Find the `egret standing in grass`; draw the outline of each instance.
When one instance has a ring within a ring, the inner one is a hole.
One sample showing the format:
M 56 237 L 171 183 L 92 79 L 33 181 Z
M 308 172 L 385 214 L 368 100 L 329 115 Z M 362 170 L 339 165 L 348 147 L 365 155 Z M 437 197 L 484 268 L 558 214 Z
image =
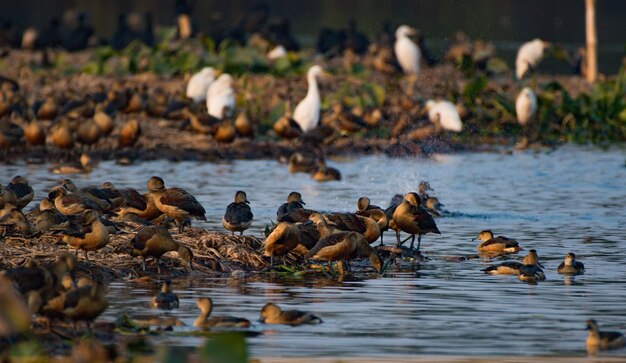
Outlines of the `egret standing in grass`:
M 523 127 L 525 127 L 535 114 L 537 110 L 537 99 L 533 91 L 528 87 L 524 87 L 518 96 L 516 100 L 516 112 L 518 123 Z
M 456 132 L 461 132 L 463 125 L 459 113 L 454 104 L 448 101 L 439 101 L 429 100 L 426 104 L 426 109 L 428 112 L 428 116 L 431 122 L 440 127 L 446 130 Z
M 232 87 L 232 77 L 228 74 L 224 73 L 208 87 L 206 103 L 208 114 L 216 118 L 221 119 L 225 118 L 225 109 L 232 111 L 234 108 L 235 102 L 234 91 Z
M 296 107 L 293 114 L 293 118 L 300 127 L 305 133 L 317 127 L 320 116 L 321 99 L 316 77 L 326 74 L 321 66 L 315 65 L 309 69 L 307 73 L 308 91 L 306 96 Z
M 525 43 L 519 48 L 516 59 L 516 77 L 521 81 L 528 71 L 534 69 L 538 65 L 542 58 L 545 49 L 551 44 L 538 38 Z
M 205 67 L 200 71 L 196 73 L 189 79 L 186 90 L 186 94 L 187 98 L 193 99 L 194 103 L 198 103 L 206 100 L 207 94 L 209 87 L 215 80 L 215 70 L 211 67 Z
M 396 39 L 394 47 L 395 54 L 399 64 L 405 73 L 418 75 L 420 68 L 419 62 L 420 64 L 421 53 L 419 48 L 408 36 L 417 34 L 417 30 L 406 25 L 402 25 L 397 28 L 395 35 Z

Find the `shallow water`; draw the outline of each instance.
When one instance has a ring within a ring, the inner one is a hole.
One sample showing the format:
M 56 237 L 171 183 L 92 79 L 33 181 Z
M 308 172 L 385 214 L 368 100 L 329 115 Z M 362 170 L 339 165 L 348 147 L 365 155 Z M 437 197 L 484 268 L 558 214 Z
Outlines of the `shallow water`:
M 316 183 L 303 174 L 290 175 L 285 166 L 269 160 L 239 161 L 224 164 L 149 162 L 124 168 L 106 161 L 89 175 L 71 176 L 80 187 L 112 179 L 118 187 L 145 188 L 145 182 L 153 173 L 163 175 L 167 185 L 178 185 L 195 194 L 207 210 L 208 223 L 200 226 L 221 231 L 221 216 L 236 190 L 246 190 L 256 219 L 250 233 L 260 235 L 290 190 L 299 190 L 310 209 L 353 211 L 359 196 L 368 195 L 374 204 L 386 206 L 393 193 L 411 191 L 422 178 L 429 181 L 452 216 L 436 219 L 442 235 L 425 235 L 421 248 L 433 260 L 421 265 L 418 272 L 389 270 L 385 277 L 371 276 L 341 283 L 322 279 L 285 279 L 257 276 L 240 279 L 194 277 L 173 282 L 181 300 L 181 309 L 166 314 L 178 317 L 190 326 L 197 313 L 194 298 L 211 295 L 215 303 L 214 314 L 242 316 L 255 321 L 252 330 L 264 333 L 248 339 L 253 356 L 319 356 L 494 355 L 557 355 L 584 354 L 585 319 L 596 318 L 605 329 L 626 331 L 626 224 L 626 152 L 622 149 L 601 150 L 581 147 L 564 147 L 552 152 L 517 152 L 512 155 L 475 153 L 399 159 L 374 156 L 332 162 L 344 173 L 342 182 Z M 479 271 L 490 263 L 479 259 L 449 263 L 441 257 L 475 254 L 475 243 L 469 241 L 481 230 L 487 229 L 518 240 L 525 249 L 536 248 L 546 269 L 547 280 L 532 286 L 509 276 L 488 276 Z M 157 287 L 119 282 L 110 285 L 111 306 L 102 319 L 113 320 L 122 311 L 134 316 L 146 314 L 148 303 Z M 326 322 L 318 326 L 266 326 L 256 322 L 261 306 L 268 301 L 317 313 Z M 40 196 L 62 177 L 43 172 L 40 166 L 26 165 L 0 166 L 5 180 L 18 173 L 27 176 Z M 574 251 L 587 268 L 587 274 L 570 279 L 556 274 L 556 268 L 568 251 Z M 202 338 L 170 335 L 160 338 L 165 344 L 192 346 L 201 344 Z

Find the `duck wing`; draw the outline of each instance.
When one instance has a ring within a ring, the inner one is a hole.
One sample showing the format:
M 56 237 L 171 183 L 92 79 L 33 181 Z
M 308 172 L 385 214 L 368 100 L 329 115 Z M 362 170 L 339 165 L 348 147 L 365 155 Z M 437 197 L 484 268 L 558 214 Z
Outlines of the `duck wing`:
M 277 220 L 280 222 L 301 223 L 307 221 L 311 214 L 316 213 L 316 211 L 308 209 L 300 208 L 292 211 L 284 215 Z
M 45 283 L 45 276 L 43 272 L 40 268 L 22 267 L 11 268 L 1 273 L 3 275 L 11 280 L 18 291 L 23 294 L 29 291 L 37 290 L 43 287 Z
M 196 198 L 184 190 L 180 188 L 173 187 L 168 189 L 161 197 L 160 202 L 164 204 L 174 206 L 189 212 L 189 214 L 193 216 L 204 217 L 206 212 L 202 205 L 198 202 Z
M 297 225 L 300 235 L 300 241 L 299 243 L 308 249 L 312 248 L 316 245 L 320 238 L 319 232 L 315 225 L 312 221 L 308 221 Z
M 278 208 L 277 213 L 277 220 L 280 220 L 286 214 L 298 209 L 303 209 L 304 207 L 300 202 L 294 201 L 296 202 L 284 203 Z
M 310 249 L 310 250 L 305 257 L 310 258 L 318 253 L 318 252 L 327 247 L 333 246 L 341 242 L 349 232 L 338 232 L 340 233 L 335 233 L 327 236 L 321 239 L 316 243 L 314 247 Z
M 123 205 L 127 207 L 131 207 L 142 211 L 147 208 L 147 200 L 145 196 L 141 194 L 136 190 L 131 188 L 119 190 L 119 192 L 122 197 L 124 201 Z
M 31 193 L 33 193 L 33 189 L 29 185 L 20 183 L 18 184 L 11 184 L 11 183 L 7 185 L 6 189 L 13 191 L 13 192 L 18 199 L 23 197 Z
M 357 214 L 351 213 L 335 213 L 333 214 L 325 215 L 326 218 L 335 225 L 337 229 L 344 231 L 353 231 L 361 233 L 365 232 L 366 227 L 362 220 L 358 218 Z
M 431 232 L 432 233 L 441 234 L 441 232 L 439 231 L 432 215 L 425 210 L 419 209 L 414 215 L 414 220 L 417 224 L 420 229 L 425 233 Z

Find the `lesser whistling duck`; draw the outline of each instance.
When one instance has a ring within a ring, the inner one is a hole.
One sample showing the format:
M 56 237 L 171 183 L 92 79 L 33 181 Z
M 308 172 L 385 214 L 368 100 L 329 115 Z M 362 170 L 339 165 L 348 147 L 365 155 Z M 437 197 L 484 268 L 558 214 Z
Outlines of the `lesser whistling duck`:
M 100 127 L 97 125 L 93 119 L 87 119 L 80 122 L 76 131 L 77 140 L 80 144 L 88 146 L 95 144 L 99 141 L 102 134 Z
M 2 213 L 4 214 L 0 219 L 0 225 L 9 227 L 11 233 L 18 233 L 25 236 L 29 236 L 32 235 L 33 231 L 29 221 L 21 210 L 17 208 L 13 208 L 7 213 Z M 10 204 L 6 204 L 5 207 L 10 206 Z
M 179 300 L 176 294 L 172 292 L 171 281 L 167 280 L 162 286 L 161 290 L 152 298 L 151 302 L 151 306 L 154 308 L 169 310 L 179 307 Z
M 381 233 L 380 228 L 377 222 L 370 218 L 351 213 L 334 213 L 332 214 L 326 214 L 325 217 L 336 229 L 343 231 L 354 231 L 363 234 L 369 243 L 373 243 L 380 237 Z
M 66 163 L 53 167 L 50 171 L 54 174 L 72 174 L 89 173 L 93 170 L 94 164 L 91 159 L 91 158 L 87 153 L 83 153 L 79 158 L 79 160 Z
M 206 221 L 205 210 L 196 198 L 181 188 L 165 188 L 164 181 L 160 177 L 152 176 L 147 183 L 148 191 L 153 194 L 156 207 L 164 213 L 175 220 L 179 227 L 179 233 L 183 233 L 184 225 L 189 222 L 190 217 Z
M 288 172 L 292 173 L 296 173 L 300 172 L 305 173 L 313 173 L 316 169 L 316 159 L 312 158 L 306 157 L 300 152 L 294 152 L 289 158 Z
M 104 247 L 109 243 L 110 237 L 107 229 L 100 220 L 97 211 L 90 209 L 86 209 L 81 216 L 81 228 L 78 230 L 65 230 L 63 240 L 65 242 L 70 246 L 76 249 L 76 257 L 78 254 L 78 250 L 81 249 L 84 251 L 86 260 L 89 264 L 88 253 L 90 251 L 95 251 Z
M 235 120 L 234 125 L 238 135 L 242 137 L 253 138 L 254 136 L 254 128 L 247 115 L 245 111 L 241 112 Z
M 538 255 L 536 249 L 531 249 L 528 253 L 523 259 L 521 263 L 516 261 L 505 261 L 497 265 L 493 265 L 488 268 L 481 270 L 488 274 L 498 274 L 515 275 L 519 275 L 521 268 L 525 265 L 543 267 L 538 261 Z
M 246 193 L 243 191 L 237 191 L 234 198 L 234 202 L 228 205 L 224 216 L 222 220 L 223 226 L 233 234 L 237 231 L 241 234 L 252 225 L 253 216 Z
M 127 214 L 132 213 L 145 220 L 152 220 L 164 214 L 156 206 L 153 195 L 149 192 L 142 195 L 134 189 L 130 188 L 118 190 L 124 201 L 121 207 L 115 212 L 120 216 L 124 216 Z
M 313 248 L 309 250 L 309 251 L 305 257 L 308 259 L 327 261 L 330 270 L 331 262 L 335 261 L 339 261 L 338 266 L 340 274 L 343 275 L 344 272 L 342 260 L 348 259 L 354 250 L 356 249 L 360 239 L 364 239 L 362 234 L 355 232 L 339 232 L 321 238 Z
M 24 137 L 28 144 L 34 146 L 39 146 L 45 144 L 46 136 L 45 132 L 40 123 L 33 119 L 24 129 Z
M 53 144 L 57 147 L 63 149 L 69 150 L 73 148 L 75 143 L 73 134 L 70 130 L 67 125 L 61 123 L 57 123 L 52 129 L 52 133 L 50 135 L 50 139 Z
M 49 199 L 43 199 L 40 203 L 39 210 L 40 212 L 36 219 L 35 226 L 35 231 L 44 233 L 48 231 L 52 228 L 67 228 L 69 225 L 69 221 L 67 217 L 56 209 L 53 204 Z
M 52 201 L 57 210 L 65 215 L 76 215 L 82 213 L 88 209 L 99 209 L 97 205 L 92 201 L 73 194 L 69 194 L 68 190 L 61 186 L 53 187 L 48 195 L 48 199 Z
M 267 303 L 261 310 L 261 316 L 260 320 L 262 323 L 269 324 L 299 325 L 306 324 L 318 324 L 323 322 L 320 318 L 310 313 L 297 310 L 287 310 L 283 311 L 280 307 L 272 303 Z
M 141 133 L 141 129 L 140 124 L 138 120 L 133 118 L 126 121 L 119 130 L 119 134 L 118 143 L 120 147 L 132 147 L 136 143 L 139 138 Z
M 104 111 L 98 111 L 94 114 L 93 119 L 95 123 L 99 128 L 103 136 L 109 136 L 112 132 L 114 127 L 114 123 L 112 117 Z
M 407 193 L 402 203 L 399 204 L 393 213 L 392 219 L 397 227 L 396 234 L 398 244 L 401 244 L 399 234 L 399 229 L 410 234 L 412 239 L 410 248 L 412 249 L 416 233 L 418 236 L 418 245 L 417 250 L 419 253 L 421 241 L 421 235 L 428 233 L 432 233 L 441 234 L 433 218 L 421 205 L 421 199 L 417 193 L 411 192 L 412 193 Z
M 379 207 L 375 205 L 371 205 L 369 198 L 365 197 L 360 197 L 357 203 L 357 210 L 356 215 L 362 216 L 370 218 L 378 224 L 380 232 L 380 238 L 381 240 L 380 245 L 384 245 L 383 238 L 383 233 L 389 229 L 389 220 L 384 210 Z
M 17 198 L 14 192 L 9 189 L 5 188 L 1 183 L 0 185 L 0 208 L 4 208 L 5 204 L 10 204 L 16 207 L 17 207 Z
M 557 271 L 560 274 L 577 275 L 585 273 L 585 268 L 583 263 L 576 260 L 576 255 L 570 251 L 566 256 L 563 262 L 558 266 Z
M 369 241 L 359 238 L 357 241 L 357 245 L 353 252 L 349 255 L 350 259 L 368 258 L 372 267 L 380 274 L 382 270 L 382 261 L 375 249 L 370 246 Z
M 147 257 L 152 257 L 156 260 L 158 273 L 160 270 L 159 260 L 162 255 L 170 251 L 176 251 L 181 259 L 187 263 L 190 269 L 192 268 L 193 253 L 189 248 L 174 240 L 170 233 L 166 228 L 159 226 L 146 226 L 139 230 L 131 241 L 133 249 L 132 256 L 142 256 L 142 266 L 145 272 L 145 262 Z
M 14 193 L 16 198 L 16 206 L 20 209 L 22 209 L 29 204 L 32 200 L 34 196 L 34 192 L 32 188 L 29 184 L 26 178 L 18 175 L 13 178 L 6 188 Z
M 274 256 L 283 256 L 283 264 L 285 263 L 284 256 L 292 250 L 297 247 L 300 241 L 300 235 L 298 226 L 287 222 L 281 222 L 276 225 L 274 229 L 266 238 L 264 242 L 264 255 L 270 257 L 271 261 L 271 266 L 273 266 L 273 260 Z
M 98 188 L 94 188 L 90 187 L 78 189 L 71 179 L 63 179 L 61 186 L 63 187 L 73 194 L 81 198 L 92 201 L 97 207 L 99 211 L 106 211 L 111 207 L 111 203 L 106 194 L 102 190 Z
M 480 240 L 482 242 L 477 246 L 477 250 L 481 252 L 503 252 L 512 253 L 520 251 L 522 249 L 517 241 L 513 239 L 502 236 L 494 237 L 492 231 L 488 230 L 484 230 L 479 233 L 477 237 L 473 238 L 472 241 L 476 239 Z
M 273 130 L 279 137 L 287 139 L 294 139 L 302 136 L 303 132 L 298 123 L 291 118 L 286 116 L 283 116 L 276 121 L 273 126 Z
M 590 353 L 594 354 L 601 350 L 617 349 L 626 346 L 626 337 L 620 332 L 614 332 L 600 331 L 597 322 L 591 318 L 586 324 L 586 328 L 589 332 L 586 341 L 586 348 Z
M 198 327 L 225 328 L 230 328 L 234 327 L 241 328 L 245 328 L 250 327 L 251 324 L 249 320 L 241 318 L 229 316 L 210 317 L 213 307 L 213 303 L 211 298 L 198 298 L 196 301 L 197 305 L 201 312 L 197 319 L 194 321 L 193 326 Z
M 101 313 L 105 311 L 108 306 L 108 302 L 105 295 L 106 290 L 103 284 L 99 282 L 79 287 L 68 292 L 65 299 L 63 314 L 74 322 L 74 327 L 76 330 L 76 326 L 79 321 L 85 321 L 89 330 L 90 328 L 90 323 L 98 317 Z
M 302 209 L 306 203 L 302 199 L 301 193 L 293 191 L 289 194 L 287 198 L 287 202 L 282 204 L 277 211 L 277 220 L 280 221 L 281 217 L 296 209 Z
M 337 168 L 328 167 L 323 159 L 318 159 L 316 163 L 317 167 L 316 169 L 312 174 L 312 178 L 317 181 L 338 181 L 342 179 L 341 174 Z

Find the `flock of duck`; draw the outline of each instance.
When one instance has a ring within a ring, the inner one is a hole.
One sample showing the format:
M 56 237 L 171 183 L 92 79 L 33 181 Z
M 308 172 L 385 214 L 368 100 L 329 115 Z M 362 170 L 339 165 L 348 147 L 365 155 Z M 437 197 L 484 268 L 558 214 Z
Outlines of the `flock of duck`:
M 21 235 L 29 237 L 44 233 L 57 234 L 76 254 L 62 253 L 54 263 L 43 266 L 34 261 L 0 272 L 0 278 L 9 279 L 28 305 L 31 312 L 45 318 L 45 322 L 66 318 L 76 323 L 84 320 L 88 326 L 107 308 L 106 289 L 102 283 L 83 278 L 75 283 L 74 274 L 78 264 L 78 252 L 82 250 L 89 268 L 88 252 L 99 250 L 109 243 L 111 234 L 120 232 L 120 225 L 128 221 L 141 226 L 129 242 L 132 256 L 141 257 L 142 268 L 146 271 L 146 258 L 153 258 L 160 275 L 159 258 L 173 250 L 191 271 L 194 256 L 190 248 L 175 239 L 168 229 L 174 222 L 180 235 L 193 219 L 206 220 L 204 208 L 193 195 L 178 187 L 166 187 L 163 179 L 154 175 L 148 180 L 146 194 L 131 188 L 118 189 L 109 181 L 98 187 L 79 188 L 69 179 L 54 187 L 31 213 L 35 220 L 34 227 L 22 211 L 34 198 L 34 191 L 23 176 L 15 176 L 7 186 L 0 186 L 0 225 L 5 228 L 5 235 Z M 385 265 L 383 256 L 390 255 L 389 261 L 401 255 L 423 258 L 420 251 L 422 235 L 440 232 L 434 218 L 447 213 L 437 198 L 427 194 L 432 190 L 428 182 L 421 181 L 417 191 L 393 197 L 389 207 L 384 209 L 371 204 L 368 197 L 359 197 L 355 213 L 323 212 L 307 209 L 300 193 L 292 191 L 277 211 L 277 224 L 272 226 L 263 243 L 263 254 L 269 258 L 269 269 L 274 268 L 274 259 L 292 252 L 301 257 L 302 262 L 312 261 L 327 262 L 328 269 L 318 266 L 329 277 L 335 262 L 340 279 L 349 270 L 351 261 L 366 258 L 377 273 L 382 273 Z M 545 275 L 536 250 L 531 249 L 521 262 L 509 260 L 483 269 L 484 273 L 515 275 L 522 281 L 533 282 L 544 280 Z M 236 191 L 233 202 L 227 206 L 222 221 L 225 230 L 242 235 L 251 225 L 254 217 L 245 191 Z M 522 248 L 517 241 L 484 230 L 479 233 L 477 250 L 487 258 L 520 252 Z M 261 321 L 267 324 L 289 324 L 320 323 L 321 319 L 312 314 L 299 311 L 283 311 L 273 303 L 268 303 L 261 309 Z M 193 325 L 197 327 L 250 327 L 249 320 L 232 317 L 210 317 L 213 307 L 211 298 L 201 298 L 196 301 L 201 313 Z M 621 334 L 600 332 L 595 322 L 590 320 L 587 325 L 590 330 L 587 345 L 605 349 L 617 347 L 626 342 Z M 168 280 L 152 301 L 153 307 L 167 309 L 178 308 L 179 302 Z M 585 273 L 585 266 L 569 252 L 557 269 L 559 274 L 576 275 Z M 383 233 L 391 228 L 396 234 L 395 246 L 384 246 Z M 401 241 L 400 232 L 410 235 Z M 402 247 L 411 238 L 410 248 Z M 371 246 L 380 240 L 379 246 Z

